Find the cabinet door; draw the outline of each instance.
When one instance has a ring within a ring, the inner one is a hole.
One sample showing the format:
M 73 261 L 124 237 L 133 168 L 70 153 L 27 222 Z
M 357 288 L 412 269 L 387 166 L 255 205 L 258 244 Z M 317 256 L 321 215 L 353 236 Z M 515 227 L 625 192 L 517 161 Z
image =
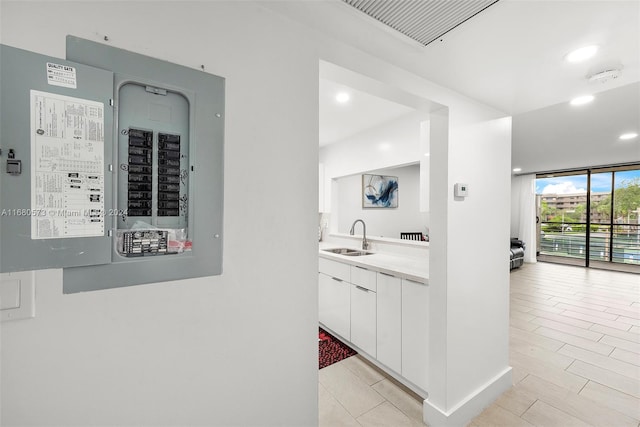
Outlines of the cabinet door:
M 325 274 L 319 272 L 319 319 L 322 324 L 346 340 L 350 340 L 350 287 L 349 283 Z
M 428 315 L 429 293 L 428 285 L 404 279 L 402 283 L 402 375 L 424 390 L 428 389 L 427 379 L 428 357 Z
M 376 357 L 376 293 L 361 286 L 351 285 L 351 342 L 373 357 Z
M 402 288 L 401 279 L 393 276 L 378 272 L 377 283 L 377 359 L 382 363 L 397 372 L 401 374 L 401 365 L 402 355 L 401 351 L 402 323 Z

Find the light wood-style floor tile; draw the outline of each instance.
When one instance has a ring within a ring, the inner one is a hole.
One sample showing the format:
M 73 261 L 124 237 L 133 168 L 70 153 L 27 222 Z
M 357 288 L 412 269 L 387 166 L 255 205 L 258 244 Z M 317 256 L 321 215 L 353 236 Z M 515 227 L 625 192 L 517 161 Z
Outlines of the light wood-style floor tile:
M 535 394 L 531 394 L 529 393 L 521 387 L 512 387 L 511 389 L 504 393 L 496 400 L 495 404 L 519 416 L 520 416 L 529 409 L 538 398 Z
M 635 365 L 640 367 L 640 354 L 625 350 L 619 348 L 615 348 L 613 352 L 611 353 L 610 357 L 619 360 Z
M 534 425 L 538 426 L 553 427 L 551 426 L 564 427 L 574 427 L 591 426 L 591 425 L 556 408 L 542 401 L 536 401 L 529 410 L 523 414 L 522 418 Z
M 538 328 L 540 326 L 536 324 L 531 322 L 516 318 L 511 317 L 510 322 L 510 327 L 518 329 L 525 331 L 532 331 Z
M 494 404 L 485 409 L 482 413 L 473 419 L 472 423 L 480 427 L 531 427 L 532 424 L 508 410 Z
M 572 363 L 574 359 L 554 351 L 547 350 L 541 347 L 515 340 L 512 340 L 510 348 L 512 358 L 517 358 L 519 354 L 525 355 L 539 360 L 560 369 L 564 370 Z M 518 354 L 513 354 L 513 352 L 517 352 Z
M 577 360 L 567 369 L 567 371 L 610 387 L 638 398 L 640 398 L 640 384 L 637 380 L 618 374 L 606 369 Z
M 541 327 L 535 331 L 540 335 L 566 343 L 569 343 L 578 347 L 593 351 L 601 354 L 608 355 L 613 351 L 613 347 L 609 345 L 583 338 L 570 334 L 545 327 Z
M 594 400 L 589 398 L 557 386 L 534 375 L 530 375 L 515 388 L 531 395 L 535 395 L 540 400 L 568 414 L 585 422 L 598 426 L 636 427 L 637 420 L 611 408 L 602 404 L 602 401 Z
M 600 340 L 604 334 L 593 331 L 583 328 L 564 323 L 559 322 L 545 318 L 537 317 L 530 322 L 532 323 L 541 326 L 560 331 L 583 338 L 591 340 L 596 341 Z
M 411 419 L 420 423 L 422 423 L 423 415 L 422 402 L 414 398 L 394 382 L 389 379 L 385 379 L 372 386 L 372 388 Z
M 320 370 L 319 377 L 320 382 L 345 408 L 355 419 L 382 403 L 385 399 L 345 366 L 341 363 L 336 363 Z
M 614 320 L 605 319 L 601 317 L 567 310 L 562 315 L 590 322 L 596 324 L 606 326 L 610 328 L 617 329 L 624 331 L 628 331 L 631 327 L 631 325 L 627 324 Z
M 605 312 L 617 314 L 623 316 L 640 320 L 640 308 L 632 309 L 634 308 L 630 307 L 627 309 L 623 309 L 616 307 L 608 307 Z
M 564 315 L 565 310 L 557 309 L 560 313 L 551 313 L 547 311 L 541 310 L 533 310 L 529 313 L 537 316 L 538 317 L 544 318 L 556 321 L 556 322 L 563 323 L 582 328 L 587 329 L 593 326 L 593 322 L 589 322 L 572 317 Z
M 326 389 L 322 384 L 319 384 L 319 427 L 360 427 L 360 424 L 352 416 Z
M 592 330 L 607 335 L 621 339 L 633 342 L 640 344 L 640 336 L 638 333 L 634 333 L 630 331 L 624 331 L 617 328 L 612 328 L 597 324 L 595 324 L 589 328 Z
M 605 403 L 609 407 L 636 420 L 640 420 L 640 399 L 598 383 L 590 380 L 580 393 L 581 396 L 587 397 L 595 401 Z
M 619 338 L 608 335 L 605 335 L 599 342 L 609 345 L 613 346 L 613 347 L 622 349 L 640 354 L 640 343 Z
M 360 355 L 347 358 L 341 363 L 368 385 L 372 385 L 384 379 L 385 375 L 365 361 Z
M 514 332 L 512 328 L 510 331 L 510 342 L 519 341 L 530 344 L 547 349 L 548 350 L 555 351 L 562 347 L 565 344 L 561 341 L 542 336 L 533 332 L 524 331 L 519 329 Z
M 582 389 L 587 382 L 585 378 L 566 371 L 566 370 L 556 367 L 551 364 L 529 356 L 520 354 L 512 351 L 510 359 L 512 366 L 519 368 L 555 384 L 577 393 Z
M 559 353 L 572 358 L 612 371 L 640 382 L 640 368 L 638 366 L 596 353 L 577 347 L 567 344 L 561 348 L 558 352 Z
M 567 310 L 564 312 L 570 312 L 583 314 L 588 316 L 600 319 L 611 320 L 617 319 L 618 315 L 614 314 L 601 310 L 595 310 L 591 308 L 587 308 L 576 304 L 558 303 L 555 307 L 560 308 Z M 591 321 L 588 318 L 587 321 Z
M 628 329 L 631 331 L 631 327 L 636 327 L 640 326 L 640 320 L 639 320 L 635 318 L 624 316 L 620 316 L 616 319 L 618 323 L 619 322 L 632 326 Z
M 356 419 L 364 427 L 387 427 L 391 426 L 404 427 L 414 427 L 422 425 L 422 423 L 418 423 L 410 418 L 389 402 L 386 401 Z

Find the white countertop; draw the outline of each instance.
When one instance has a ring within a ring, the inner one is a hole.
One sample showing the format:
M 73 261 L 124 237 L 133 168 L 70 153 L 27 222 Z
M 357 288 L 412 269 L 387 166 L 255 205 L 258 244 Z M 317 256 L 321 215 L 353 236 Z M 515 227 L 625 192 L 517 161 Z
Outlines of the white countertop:
M 353 256 L 340 255 L 324 251 L 322 249 L 329 249 L 347 247 L 354 249 L 360 250 L 360 247 L 352 246 L 347 246 L 334 243 L 324 242 L 320 242 L 319 251 L 319 256 L 324 258 L 338 261 L 349 264 L 363 267 L 380 272 L 390 274 L 394 276 L 427 284 L 429 283 L 429 261 L 428 257 L 422 257 L 396 254 L 372 251 L 371 255 Z

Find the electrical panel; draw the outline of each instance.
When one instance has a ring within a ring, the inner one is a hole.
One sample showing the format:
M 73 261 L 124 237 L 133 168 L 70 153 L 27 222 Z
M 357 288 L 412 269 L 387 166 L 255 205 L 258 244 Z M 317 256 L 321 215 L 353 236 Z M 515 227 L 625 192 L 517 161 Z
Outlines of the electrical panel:
M 108 234 L 111 226 L 106 212 L 112 211 L 112 183 L 108 166 L 113 153 L 113 136 L 114 113 L 108 102 L 112 96 L 114 76 L 112 72 L 7 46 L 0 46 L 0 273 L 109 263 L 112 258 L 112 239 Z
M 118 253 L 125 257 L 175 255 L 191 249 L 191 241 L 189 235 L 189 176 L 190 172 L 189 143 L 190 103 L 181 92 L 148 85 L 141 81 L 127 81 L 118 88 L 118 156 L 117 245 Z M 156 235 L 153 246 L 144 246 L 142 251 L 138 245 L 130 246 L 127 242 L 136 241 L 139 235 L 145 236 Z M 156 243 L 164 246 L 156 250 Z
M 222 255 L 224 78 L 75 37 L 69 36 L 67 40 L 67 60 L 57 59 L 1 45 L 0 71 L 2 116 L 0 194 L 0 260 L 0 272 L 63 267 L 63 291 L 69 293 L 222 274 Z

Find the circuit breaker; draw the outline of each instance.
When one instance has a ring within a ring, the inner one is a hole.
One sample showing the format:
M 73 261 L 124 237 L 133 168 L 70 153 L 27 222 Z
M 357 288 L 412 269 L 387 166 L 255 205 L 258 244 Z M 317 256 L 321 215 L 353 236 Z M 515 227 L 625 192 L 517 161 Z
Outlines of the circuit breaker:
M 0 273 L 47 268 L 63 268 L 63 291 L 69 293 L 222 274 L 224 95 L 224 79 L 207 73 L 68 35 L 66 59 L 53 58 L 1 45 L 0 58 L 2 129 L 0 136 Z
M 188 218 L 190 201 L 189 190 L 190 159 L 189 154 L 189 137 L 190 103 L 181 93 L 136 82 L 128 82 L 119 87 L 118 102 L 118 164 L 117 237 L 118 253 L 125 257 L 154 256 L 178 254 L 191 249 Z

